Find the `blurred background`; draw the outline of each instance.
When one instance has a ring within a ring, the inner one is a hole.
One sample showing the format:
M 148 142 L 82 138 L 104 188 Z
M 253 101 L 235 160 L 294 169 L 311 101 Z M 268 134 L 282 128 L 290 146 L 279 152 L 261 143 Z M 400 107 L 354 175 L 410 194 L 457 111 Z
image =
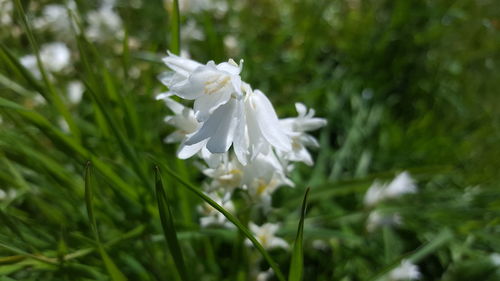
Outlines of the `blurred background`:
M 294 102 L 301 102 L 317 111 L 316 116 L 328 119 L 328 125 L 315 133 L 321 147 L 312 152 L 316 163 L 310 167 L 299 163 L 290 177 L 297 187 L 280 189 L 273 195 L 273 213 L 257 220 L 283 223 L 278 235 L 290 242 L 294 240 L 304 188 L 311 187 L 304 237 L 304 280 L 402 280 L 386 274 L 406 259 L 418 266 L 420 280 L 500 280 L 500 78 L 500 3 L 495 0 L 426 1 L 344 0 L 179 0 L 181 17 L 181 54 L 201 62 L 244 59 L 242 78 L 268 95 L 280 117 L 296 116 Z M 153 188 L 153 162 L 169 166 L 183 178 L 199 186 L 204 177 L 196 168 L 193 160 L 182 161 L 175 158 L 176 146 L 161 141 L 173 130 L 162 121 L 171 112 L 154 97 L 167 89 L 156 78 L 168 68 L 161 61 L 170 45 L 172 25 L 172 2 L 164 0 L 96 1 L 20 1 L 0 0 L 0 280 L 121 280 L 109 273 L 109 263 L 98 254 L 85 208 L 83 172 L 85 161 L 91 159 L 95 169 L 94 213 L 108 257 L 129 280 L 180 280 L 163 238 Z M 196 206 L 202 202 L 165 174 L 165 187 L 169 196 L 184 256 L 196 280 L 257 280 L 269 267 L 255 250 L 244 246 L 242 235 L 235 230 L 199 227 Z M 390 182 L 401 172 L 408 171 L 418 191 L 370 207 L 364 204 L 365 193 L 375 181 Z M 281 249 L 270 251 L 284 272 L 288 271 L 290 253 Z M 374 212 L 387 215 L 374 226 L 367 226 Z M 44 66 L 44 72 L 37 65 L 37 53 Z M 397 215 L 398 219 L 387 222 L 387 216 Z

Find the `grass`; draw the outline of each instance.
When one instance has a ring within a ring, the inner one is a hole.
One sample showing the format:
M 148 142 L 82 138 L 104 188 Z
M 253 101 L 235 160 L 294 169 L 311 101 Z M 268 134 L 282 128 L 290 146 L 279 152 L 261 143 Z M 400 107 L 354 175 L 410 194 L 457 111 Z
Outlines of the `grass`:
M 424 280 L 498 280 L 498 265 L 493 265 L 491 255 L 500 252 L 499 228 L 500 206 L 500 151 L 498 79 L 500 46 L 499 5 L 493 0 L 479 2 L 470 0 L 425 2 L 415 0 L 399 2 L 381 0 L 361 1 L 227 1 L 228 12 L 182 10 L 177 18 L 169 2 L 153 1 L 117 2 L 115 9 L 123 20 L 123 36 L 113 35 L 99 42 L 84 32 L 63 36 L 71 52 L 72 63 L 64 72 L 50 73 L 37 58 L 42 75 L 40 80 L 20 63 L 21 56 L 38 53 L 43 44 L 61 39 L 58 33 L 33 25 L 45 5 L 59 1 L 17 1 L 12 1 L 11 23 L 0 28 L 0 191 L 0 280 L 255 280 L 256 273 L 274 268 L 273 280 L 337 280 L 381 280 L 405 258 L 418 265 Z M 191 57 L 201 62 L 245 59 L 242 78 L 269 95 L 280 117 L 295 116 L 293 102 L 302 102 L 328 120 L 328 125 L 316 134 L 321 146 L 314 152 L 315 164 L 311 167 L 299 164 L 290 176 L 297 187 L 279 189 L 273 196 L 273 211 L 266 215 L 257 212 L 247 213 L 244 201 L 236 199 L 237 215 L 233 215 L 201 192 L 203 177 L 193 160 L 178 160 L 175 155 L 176 146 L 161 141 L 172 129 L 162 122 L 169 110 L 153 97 L 166 90 L 156 77 L 167 69 L 160 60 L 168 49 L 174 52 L 188 49 Z M 400 171 L 408 170 L 418 184 L 418 193 L 378 204 L 377 211 L 401 214 L 403 225 L 367 231 L 366 220 L 372 210 L 363 205 L 363 195 L 374 180 L 389 181 Z M 249 219 L 256 223 L 281 222 L 279 236 L 296 245 L 293 251 L 265 250 L 246 227 Z M 236 227 L 232 229 L 200 227 L 197 206 L 205 202 L 224 214 Z M 99 8 L 98 1 L 76 1 L 79 30 L 85 31 L 89 23 L 84 15 Z M 85 90 L 80 104 L 71 103 L 67 95 L 67 84 L 75 79 L 83 82 Z M 202 40 L 191 38 L 182 29 L 192 20 L 205 36 Z M 309 185 L 307 216 L 301 205 Z M 229 35 L 237 39 L 236 47 L 224 44 Z M 245 247 L 247 237 L 256 247 Z

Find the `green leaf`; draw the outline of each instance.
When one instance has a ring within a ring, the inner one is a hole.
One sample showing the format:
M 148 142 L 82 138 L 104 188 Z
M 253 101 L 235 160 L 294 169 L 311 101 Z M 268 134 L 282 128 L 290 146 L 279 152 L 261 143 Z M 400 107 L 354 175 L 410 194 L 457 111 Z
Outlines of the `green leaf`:
M 155 186 L 156 196 L 158 204 L 158 208 L 161 222 L 165 239 L 167 243 L 175 263 L 180 276 L 182 280 L 189 280 L 186 268 L 184 263 L 184 259 L 178 240 L 173 218 L 167 198 L 163 185 L 160 173 L 158 166 L 155 166 Z
M 180 16 L 179 5 L 178 0 L 173 0 L 172 4 L 171 27 L 171 38 L 170 51 L 174 54 L 179 55 L 180 53 Z
M 288 280 L 291 281 L 298 281 L 302 280 L 303 272 L 303 238 L 304 222 L 307 206 L 307 200 L 310 189 L 309 186 L 306 190 L 303 200 L 301 209 L 301 213 L 298 227 L 296 237 L 293 248 L 292 256 L 290 266 Z
M 92 230 L 93 230 L 100 254 L 105 266 L 108 273 L 113 281 L 123 281 L 127 280 L 121 271 L 120 271 L 104 249 L 103 245 L 101 244 L 93 208 L 92 170 L 90 161 L 87 161 L 85 169 L 85 177 L 84 175 L 85 183 L 85 197 L 87 212 Z
M 154 157 L 155 156 L 150 155 L 151 158 L 158 163 L 160 163 L 163 169 L 171 176 L 180 182 L 185 187 L 218 211 L 220 212 L 242 232 L 252 243 L 266 260 L 269 264 L 275 273 L 278 280 L 282 281 L 286 280 L 277 263 L 273 260 L 269 254 L 252 234 L 247 227 L 244 226 L 237 218 L 214 201 L 193 185 L 180 177 L 166 165 Z

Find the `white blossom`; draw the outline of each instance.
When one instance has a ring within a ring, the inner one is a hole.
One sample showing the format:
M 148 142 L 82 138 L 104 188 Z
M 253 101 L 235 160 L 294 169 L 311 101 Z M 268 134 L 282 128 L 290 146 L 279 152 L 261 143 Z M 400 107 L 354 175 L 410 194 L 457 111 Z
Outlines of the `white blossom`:
M 276 232 L 279 230 L 280 226 L 279 224 L 270 223 L 266 223 L 260 226 L 257 225 L 250 221 L 249 226 L 250 230 L 253 232 L 254 236 L 257 240 L 265 249 L 270 249 L 279 248 L 288 249 L 290 245 L 283 239 L 275 236 Z M 251 245 L 251 242 L 249 240 L 245 240 L 247 245 Z
M 387 214 L 382 213 L 379 211 L 372 211 L 367 218 L 366 227 L 369 232 L 372 232 L 381 227 L 388 226 L 397 226 L 402 224 L 402 220 L 401 216 L 397 213 Z
M 78 15 L 76 3 L 73 1 L 69 1 L 67 6 L 56 4 L 51 4 L 44 6 L 41 17 L 35 18 L 33 23 L 35 28 L 40 29 L 47 29 L 51 31 L 55 36 L 61 40 L 67 40 L 68 38 L 72 38 L 73 27 L 76 32 L 78 29 L 78 25 L 74 21 L 68 14 L 68 10 L 73 13 L 73 17 L 74 16 Z
M 401 265 L 391 271 L 388 276 L 391 281 L 408 280 L 416 280 L 421 278 L 421 274 L 418 268 L 418 266 L 407 260 L 402 260 Z
M 405 171 L 399 174 L 387 187 L 385 191 L 386 197 L 389 198 L 396 198 L 401 196 L 405 194 L 415 193 L 417 192 L 417 188 L 414 181 L 411 177 L 409 173 Z
M 367 191 L 365 195 L 364 202 L 366 206 L 373 206 L 384 200 L 397 198 L 402 196 L 406 194 L 417 193 L 417 187 L 414 181 L 408 172 L 402 172 L 395 177 L 389 184 L 382 184 L 376 180 Z
M 175 72 L 172 75 L 164 76 L 162 82 L 174 93 L 181 98 L 189 100 L 194 100 L 194 110 L 196 118 L 201 122 L 206 121 L 212 113 L 222 105 L 227 103 L 231 98 L 240 99 L 242 95 L 241 90 L 241 79 L 239 75 L 242 68 L 242 60 L 238 66 L 233 60 L 216 65 L 212 60 L 204 65 L 189 59 L 183 58 L 169 53 L 168 57 L 164 58 L 164 62 Z
M 12 15 L 14 10 L 13 1 L 9 0 L 0 0 L 0 23 L 3 27 L 12 23 Z
M 97 10 L 91 11 L 87 13 L 87 18 L 88 26 L 86 30 L 86 34 L 90 40 L 98 42 L 103 42 L 115 38 L 121 39 L 123 36 L 123 30 L 122 21 L 120 17 L 113 9 L 113 1 L 105 3 Z
M 70 49 L 64 43 L 60 42 L 55 42 L 51 43 L 45 44 L 41 46 L 40 53 L 39 52 L 41 62 L 47 71 L 55 73 L 60 72 L 69 66 L 70 62 L 71 54 Z M 27 55 L 20 58 L 21 64 L 31 72 L 36 78 L 41 79 L 41 74 L 37 62 L 35 55 Z
M 77 104 L 81 101 L 84 91 L 84 85 L 79 81 L 75 80 L 70 82 L 67 87 L 67 94 L 69 101 L 73 104 Z
M 289 152 L 280 153 L 282 157 L 290 161 L 296 161 L 303 162 L 308 165 L 312 165 L 313 161 L 311 156 L 306 147 L 318 148 L 319 144 L 314 137 L 305 132 L 316 130 L 326 125 L 327 121 L 322 118 L 314 118 L 315 112 L 313 108 L 308 111 L 305 105 L 301 103 L 296 103 L 295 106 L 299 115 L 295 118 L 280 119 L 280 124 L 291 138 L 292 142 L 292 150 Z

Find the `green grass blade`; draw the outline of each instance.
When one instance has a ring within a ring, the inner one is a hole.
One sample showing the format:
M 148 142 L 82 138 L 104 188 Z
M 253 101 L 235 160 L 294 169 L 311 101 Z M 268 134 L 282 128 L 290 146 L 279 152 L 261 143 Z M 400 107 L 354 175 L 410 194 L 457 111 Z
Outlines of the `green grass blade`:
M 179 55 L 180 53 L 180 16 L 179 5 L 178 0 L 177 0 L 172 1 L 172 2 L 171 25 L 171 38 L 170 51 L 174 54 Z
M 67 123 L 69 127 L 70 131 L 78 142 L 80 142 L 81 133 L 74 120 L 71 114 L 58 93 L 56 91 L 43 65 L 40 55 L 38 46 L 32 29 L 20 0 L 15 0 L 15 4 L 21 19 L 22 24 L 25 30 L 36 57 L 39 70 L 47 90 L 47 95 L 44 97 L 48 97 L 49 102 L 51 102 L 63 117 Z
M 162 168 L 171 176 L 180 182 L 185 187 L 211 206 L 221 213 L 243 233 L 252 243 L 262 255 L 266 260 L 272 268 L 275 273 L 278 280 L 282 281 L 286 280 L 283 274 L 278 265 L 272 258 L 269 254 L 252 234 L 247 227 L 242 224 L 235 216 L 230 213 L 193 185 L 180 177 L 166 165 L 164 164 L 153 156 L 151 156 L 156 162 L 161 164 Z
M 303 236 L 304 222 L 307 206 L 307 201 L 310 188 L 308 187 L 303 198 L 299 223 L 293 249 L 290 266 L 288 280 L 291 281 L 298 281 L 302 280 L 303 274 Z
M 158 204 L 158 208 L 161 222 L 165 239 L 167 243 L 175 263 L 180 276 L 182 280 L 189 280 L 186 269 L 182 252 L 178 241 L 177 234 L 174 223 L 173 218 L 163 185 L 160 173 L 158 166 L 155 166 L 155 186 L 156 196 Z
M 85 197 L 87 212 L 92 230 L 93 230 L 97 244 L 98 244 L 99 252 L 106 268 L 110 276 L 113 281 L 123 281 L 127 280 L 123 274 L 117 267 L 106 252 L 100 241 L 100 239 L 94 214 L 93 207 L 92 170 L 91 161 L 87 161 L 85 169 L 84 182 L 85 180 Z

